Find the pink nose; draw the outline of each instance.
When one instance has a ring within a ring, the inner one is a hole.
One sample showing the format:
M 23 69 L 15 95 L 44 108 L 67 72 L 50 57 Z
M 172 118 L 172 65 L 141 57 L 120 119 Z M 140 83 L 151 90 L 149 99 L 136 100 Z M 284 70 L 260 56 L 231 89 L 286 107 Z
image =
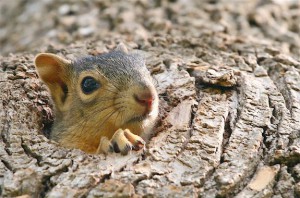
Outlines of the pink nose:
M 147 109 L 150 109 L 152 106 L 154 98 L 152 94 L 150 93 L 141 93 L 143 94 L 139 94 L 137 95 L 136 93 L 135 98 L 136 102 L 143 106 L 147 107 Z

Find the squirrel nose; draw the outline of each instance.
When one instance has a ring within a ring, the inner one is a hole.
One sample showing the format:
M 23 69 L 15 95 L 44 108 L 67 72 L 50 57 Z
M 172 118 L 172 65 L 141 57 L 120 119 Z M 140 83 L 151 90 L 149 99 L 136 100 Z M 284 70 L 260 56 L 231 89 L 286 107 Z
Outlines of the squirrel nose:
M 148 111 L 152 106 L 154 98 L 153 94 L 152 94 L 149 92 L 146 93 L 136 94 L 135 93 L 134 97 L 136 101 L 136 102 L 143 106 L 147 107 Z

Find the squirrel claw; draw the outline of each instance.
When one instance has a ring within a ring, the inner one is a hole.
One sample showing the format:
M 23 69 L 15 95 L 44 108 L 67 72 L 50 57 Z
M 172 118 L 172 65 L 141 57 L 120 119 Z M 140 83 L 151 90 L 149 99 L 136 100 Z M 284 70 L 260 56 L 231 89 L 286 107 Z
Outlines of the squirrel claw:
M 132 133 L 131 133 L 129 129 L 125 129 L 124 132 L 125 137 L 130 141 L 133 146 L 133 150 L 137 151 L 144 148 L 146 143 L 141 137 Z
M 140 141 L 136 141 L 138 142 L 133 146 L 133 150 L 137 151 L 143 149 L 145 147 L 145 143 Z
M 120 129 L 118 129 L 114 134 L 111 140 L 112 146 L 113 144 L 114 152 L 119 153 L 123 154 L 121 155 L 126 155 L 132 148 L 133 147 L 131 143 L 126 137 L 124 133 L 124 130 Z
M 131 143 L 127 143 L 123 146 L 125 147 L 120 148 L 117 142 L 113 142 L 113 151 L 116 153 L 121 153 L 123 155 L 129 154 L 128 153 L 131 149 L 132 151 L 133 145 L 132 147 Z

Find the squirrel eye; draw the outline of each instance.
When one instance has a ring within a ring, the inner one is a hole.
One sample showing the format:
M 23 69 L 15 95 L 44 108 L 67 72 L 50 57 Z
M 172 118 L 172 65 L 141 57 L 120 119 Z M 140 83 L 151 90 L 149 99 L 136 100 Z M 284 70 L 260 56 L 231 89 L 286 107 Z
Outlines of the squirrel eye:
M 93 78 L 93 77 L 88 76 L 84 78 L 81 83 L 81 87 L 82 91 L 86 94 L 90 94 L 94 91 L 98 89 L 100 87 L 100 83 Z

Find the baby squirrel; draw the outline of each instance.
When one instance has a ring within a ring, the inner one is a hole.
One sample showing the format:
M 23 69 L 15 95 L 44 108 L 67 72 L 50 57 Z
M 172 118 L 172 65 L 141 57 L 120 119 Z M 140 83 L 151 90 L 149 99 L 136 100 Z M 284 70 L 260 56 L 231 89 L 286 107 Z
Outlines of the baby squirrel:
M 114 152 L 126 154 L 131 150 L 138 150 L 144 147 L 145 141 L 139 136 L 149 133 L 153 126 L 158 115 L 158 96 L 149 72 L 146 67 L 143 58 L 137 54 L 129 53 L 124 44 L 120 43 L 113 51 L 99 55 L 85 57 L 75 61 L 71 61 L 50 53 L 41 53 L 36 56 L 35 60 L 35 64 L 38 74 L 41 79 L 49 88 L 55 108 L 55 118 L 50 138 L 58 142 L 63 146 L 70 148 L 78 148 L 88 153 L 105 153 Z

